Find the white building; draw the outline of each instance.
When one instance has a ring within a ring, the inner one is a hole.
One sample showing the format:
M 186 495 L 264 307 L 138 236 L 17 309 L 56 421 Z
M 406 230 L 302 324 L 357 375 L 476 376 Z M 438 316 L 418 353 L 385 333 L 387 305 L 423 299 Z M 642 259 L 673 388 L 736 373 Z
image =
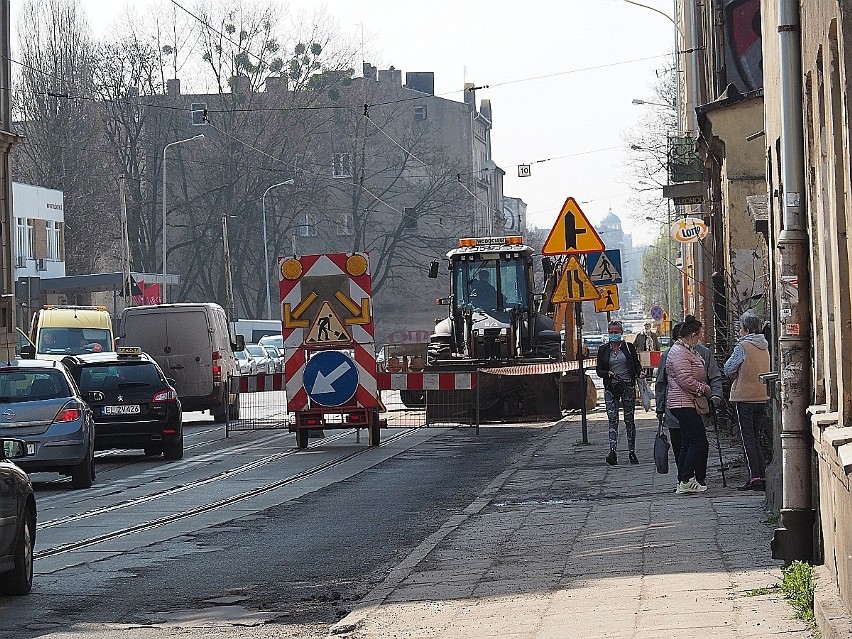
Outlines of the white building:
M 61 191 L 13 182 L 12 187 L 15 234 L 14 250 L 15 278 L 36 276 L 45 279 L 65 276 L 64 249 L 64 226 L 63 195 Z

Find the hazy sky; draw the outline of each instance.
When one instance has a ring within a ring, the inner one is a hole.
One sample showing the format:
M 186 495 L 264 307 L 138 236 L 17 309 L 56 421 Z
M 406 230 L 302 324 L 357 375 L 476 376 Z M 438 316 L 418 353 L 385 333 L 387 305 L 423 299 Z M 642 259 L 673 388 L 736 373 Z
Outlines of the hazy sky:
M 574 196 L 593 223 L 603 217 L 611 206 L 638 243 L 648 243 L 656 233 L 641 211 L 630 205 L 624 134 L 641 123 L 643 111 L 659 107 L 631 105 L 633 97 L 653 100 L 652 89 L 659 69 L 673 49 L 673 24 L 660 14 L 617 0 L 496 0 L 473 2 L 466 0 L 325 0 L 290 0 L 285 4 L 295 11 L 323 8 L 338 23 L 341 32 L 365 43 L 364 55 L 374 66 L 412 71 L 435 71 L 436 94 L 461 102 L 464 81 L 491 87 L 477 91 L 477 101 L 489 97 L 493 111 L 493 153 L 497 164 L 506 171 L 504 193 L 526 201 L 531 225 L 550 229 L 566 197 Z M 95 35 L 102 35 L 126 9 L 122 0 L 81 0 Z M 644 0 L 647 4 L 671 15 L 672 0 Z M 532 177 L 517 178 L 517 164 L 532 164 Z M 156 0 L 133 0 L 135 11 L 143 11 Z M 14 15 L 23 0 L 11 0 L 15 31 Z

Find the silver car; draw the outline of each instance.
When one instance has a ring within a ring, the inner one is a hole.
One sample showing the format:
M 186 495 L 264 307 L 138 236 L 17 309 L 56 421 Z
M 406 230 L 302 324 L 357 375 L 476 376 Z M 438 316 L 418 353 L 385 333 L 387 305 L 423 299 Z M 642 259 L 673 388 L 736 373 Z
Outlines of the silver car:
M 247 376 L 254 375 L 256 371 L 256 364 L 254 360 L 245 350 L 241 351 L 234 351 L 234 355 L 239 367 L 239 374 L 242 376 Z
M 269 345 L 264 345 L 263 347 L 266 352 L 269 359 L 272 363 L 272 372 L 283 372 L 284 360 L 276 347 Z
M 274 364 L 270 359 L 264 347 L 257 344 L 247 344 L 245 348 L 247 352 L 256 362 L 255 374 L 269 374 L 274 372 Z
M 65 367 L 59 362 L 44 360 L 13 360 L 0 363 L 0 437 L 21 439 L 27 443 L 27 456 L 16 461 L 25 472 L 57 472 L 71 477 L 74 488 L 88 488 L 93 484 L 95 477 L 94 450 L 94 425 L 91 411 Z

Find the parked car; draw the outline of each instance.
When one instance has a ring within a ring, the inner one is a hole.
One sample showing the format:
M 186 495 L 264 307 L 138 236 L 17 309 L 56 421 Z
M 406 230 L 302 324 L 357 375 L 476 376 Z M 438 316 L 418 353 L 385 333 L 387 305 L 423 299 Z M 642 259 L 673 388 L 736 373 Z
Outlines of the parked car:
M 119 347 L 118 352 L 86 355 L 70 356 L 62 360 L 81 390 L 92 411 L 95 425 L 95 449 L 100 450 L 118 448 L 144 449 L 146 455 L 164 455 L 165 459 L 180 460 L 183 456 L 182 408 L 172 381 L 167 378 L 154 359 L 137 347 Z
M 265 346 L 272 346 L 278 350 L 279 354 L 283 357 L 284 354 L 283 337 L 280 333 L 276 335 L 268 335 L 263 337 L 258 340 L 258 344 Z
M 42 360 L 11 360 L 0 364 L 0 437 L 21 439 L 27 443 L 27 456 L 19 459 L 17 463 L 26 472 L 57 472 L 71 477 L 74 488 L 88 488 L 93 484 L 95 477 L 94 450 L 94 425 L 91 411 L 64 365 L 56 361 Z
M 272 368 L 271 372 L 283 372 L 284 363 L 284 359 L 278 350 L 278 349 L 270 345 L 264 345 L 263 347 L 269 359 L 272 364 Z
M 36 532 L 36 504 L 30 479 L 24 471 L 11 460 L 26 457 L 28 444 L 23 439 L 3 438 L 0 442 L 0 595 L 24 595 L 30 592 L 33 579 L 33 554 Z
M 270 359 L 265 349 L 258 344 L 246 344 L 245 349 L 256 362 L 256 374 L 268 374 L 274 372 L 274 364 Z
M 235 358 L 239 367 L 239 375 L 254 375 L 256 371 L 256 362 L 244 349 L 243 351 L 234 351 Z

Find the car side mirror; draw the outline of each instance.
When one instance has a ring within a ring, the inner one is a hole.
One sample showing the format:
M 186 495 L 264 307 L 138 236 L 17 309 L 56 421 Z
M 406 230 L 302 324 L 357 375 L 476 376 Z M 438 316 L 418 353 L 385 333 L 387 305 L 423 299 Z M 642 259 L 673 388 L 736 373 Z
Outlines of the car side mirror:
M 245 351 L 245 339 L 243 335 L 239 334 L 235 338 L 235 342 L 232 346 L 232 350 L 237 351 Z
M 35 359 L 36 352 L 35 350 L 35 346 L 28 344 L 28 345 L 21 347 L 21 359 Z
M 4 439 L 0 441 L 2 444 L 2 457 L 5 459 L 14 459 L 24 457 L 27 455 L 27 444 L 23 440 L 17 439 Z
M 438 277 L 439 263 L 438 261 L 431 261 L 430 265 L 428 277 L 431 279 L 435 279 Z

